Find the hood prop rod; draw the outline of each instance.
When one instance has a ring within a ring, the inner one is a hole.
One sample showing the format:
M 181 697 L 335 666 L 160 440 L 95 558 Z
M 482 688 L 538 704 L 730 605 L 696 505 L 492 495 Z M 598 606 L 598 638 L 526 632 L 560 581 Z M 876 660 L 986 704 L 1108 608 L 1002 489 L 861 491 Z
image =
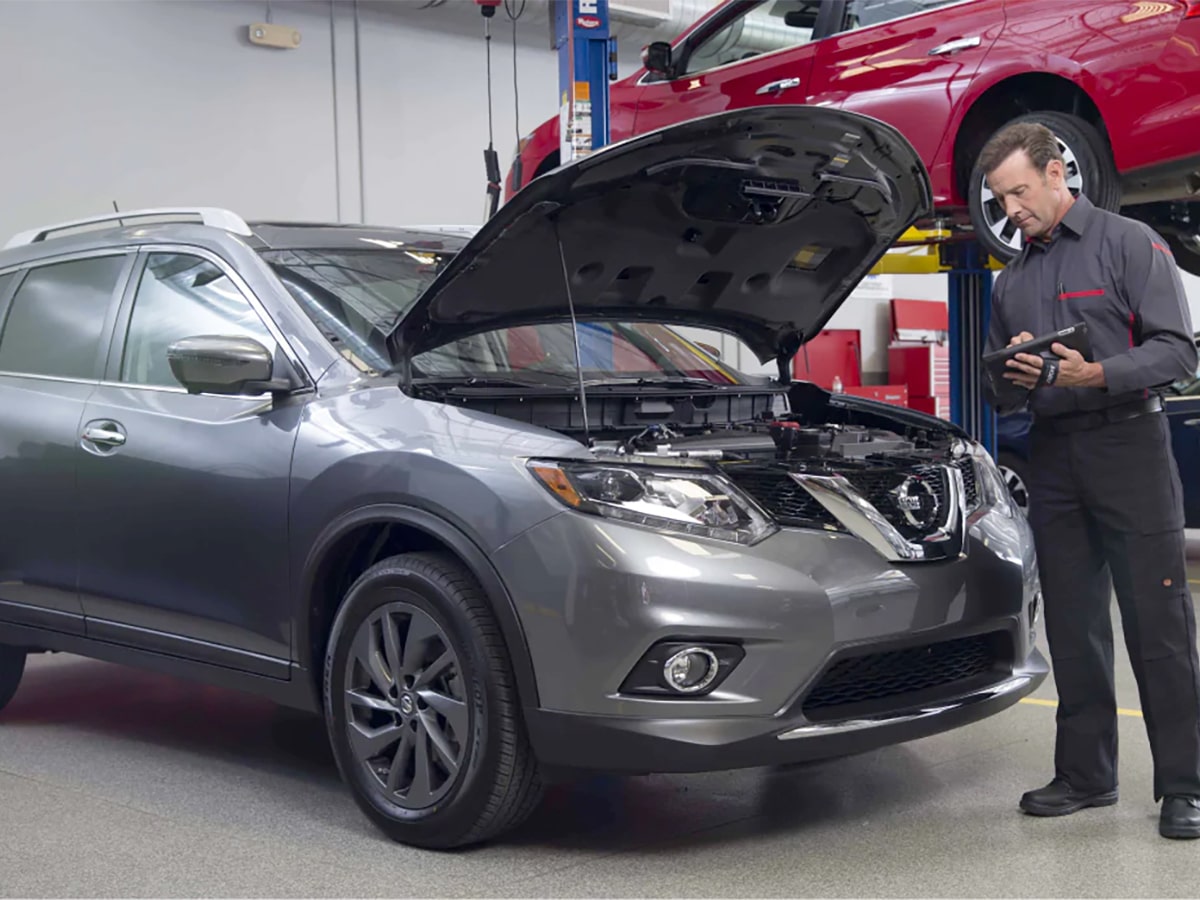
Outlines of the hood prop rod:
M 586 446 L 592 447 L 585 386 L 582 371 L 582 365 L 578 326 L 570 283 L 569 273 L 557 221 L 555 221 L 554 226 L 556 242 L 558 247 L 568 305 L 570 314 L 575 355 L 576 370 L 582 413 L 585 441 Z

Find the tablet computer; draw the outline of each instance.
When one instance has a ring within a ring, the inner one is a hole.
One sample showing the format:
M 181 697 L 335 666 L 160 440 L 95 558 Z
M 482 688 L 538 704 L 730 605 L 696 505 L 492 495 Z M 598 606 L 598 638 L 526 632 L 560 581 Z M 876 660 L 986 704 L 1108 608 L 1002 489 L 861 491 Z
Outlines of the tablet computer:
M 1052 357 L 1058 356 L 1051 350 L 1053 344 L 1058 343 L 1077 351 L 1088 361 L 1092 361 L 1092 351 L 1086 323 L 1079 322 L 1060 330 L 1042 335 L 1023 343 L 1005 347 L 982 356 L 982 363 L 993 390 L 999 398 L 1017 400 L 1028 393 L 1027 389 L 1004 377 L 1009 370 L 1007 362 L 1018 354 L 1030 354 Z

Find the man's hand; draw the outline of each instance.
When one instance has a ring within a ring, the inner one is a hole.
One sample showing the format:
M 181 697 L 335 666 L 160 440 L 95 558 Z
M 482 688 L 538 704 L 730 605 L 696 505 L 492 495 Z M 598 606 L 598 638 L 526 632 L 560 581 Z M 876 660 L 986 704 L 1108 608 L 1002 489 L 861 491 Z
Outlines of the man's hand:
M 1043 361 L 1040 356 L 1028 354 L 1020 354 L 1008 361 L 1007 366 L 1011 371 L 1005 373 L 1004 377 L 1027 389 L 1032 389 L 1037 383 L 1040 378 Z M 1025 330 L 1010 338 L 1009 347 L 1032 340 L 1034 336 Z
M 1046 374 L 1046 384 L 1061 387 L 1103 387 L 1105 383 L 1104 371 L 1100 364 L 1086 361 L 1078 351 L 1068 348 L 1060 343 L 1053 343 L 1050 349 L 1058 358 Z M 1012 370 L 1004 376 L 1027 389 L 1035 388 L 1041 381 L 1046 363 L 1041 356 L 1032 354 L 1019 354 L 1006 365 Z M 1011 340 L 1009 346 L 1031 340 L 1033 335 L 1023 332 Z

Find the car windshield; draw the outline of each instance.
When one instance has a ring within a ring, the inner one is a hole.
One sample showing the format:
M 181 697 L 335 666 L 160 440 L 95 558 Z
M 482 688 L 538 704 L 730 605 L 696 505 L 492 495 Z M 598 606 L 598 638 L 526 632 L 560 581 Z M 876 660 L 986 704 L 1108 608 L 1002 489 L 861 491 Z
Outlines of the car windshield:
M 343 356 L 368 375 L 386 372 L 394 365 L 387 348 L 387 335 L 454 254 L 410 247 L 403 250 L 267 250 L 261 254 L 303 310 Z M 502 329 L 468 337 L 417 356 L 412 362 L 415 377 L 446 380 L 499 378 L 556 385 L 575 378 L 576 349 L 570 323 L 556 322 Z M 654 323 L 580 322 L 579 327 L 579 354 L 585 379 L 592 382 L 694 378 L 716 384 L 745 384 L 745 377 L 673 329 Z
M 580 362 L 585 380 L 593 383 L 632 380 L 696 379 L 716 384 L 743 384 L 746 378 L 671 328 L 656 323 L 580 322 L 578 326 Z M 421 376 L 436 379 L 450 379 L 499 377 L 555 383 L 575 378 L 576 363 L 575 343 L 570 322 L 557 322 L 503 329 L 469 337 L 417 356 L 412 364 Z
M 386 344 L 386 337 L 453 254 L 413 244 L 403 250 L 270 250 L 260 253 L 300 306 L 342 355 L 367 374 L 387 371 L 392 365 Z

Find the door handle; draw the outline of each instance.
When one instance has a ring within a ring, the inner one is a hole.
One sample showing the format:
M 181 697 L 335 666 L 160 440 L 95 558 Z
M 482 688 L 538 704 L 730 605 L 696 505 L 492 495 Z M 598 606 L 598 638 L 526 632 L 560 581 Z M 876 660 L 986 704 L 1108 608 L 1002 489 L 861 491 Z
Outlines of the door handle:
M 1182 424 L 1186 427 L 1193 428 L 1200 427 L 1200 418 L 1195 418 L 1193 419 L 1185 420 Z
M 791 77 L 767 83 L 763 85 L 756 90 L 756 94 L 760 95 L 778 93 L 791 88 L 797 87 L 801 84 L 801 79 L 797 77 Z
M 82 436 L 86 442 L 105 447 L 115 447 L 123 445 L 126 441 L 126 437 L 119 424 L 112 422 L 99 422 L 89 424 L 84 430 Z
M 982 40 L 978 35 L 973 37 L 961 38 L 944 43 L 933 48 L 928 51 L 928 55 L 944 55 L 953 53 L 961 50 L 979 46 Z

